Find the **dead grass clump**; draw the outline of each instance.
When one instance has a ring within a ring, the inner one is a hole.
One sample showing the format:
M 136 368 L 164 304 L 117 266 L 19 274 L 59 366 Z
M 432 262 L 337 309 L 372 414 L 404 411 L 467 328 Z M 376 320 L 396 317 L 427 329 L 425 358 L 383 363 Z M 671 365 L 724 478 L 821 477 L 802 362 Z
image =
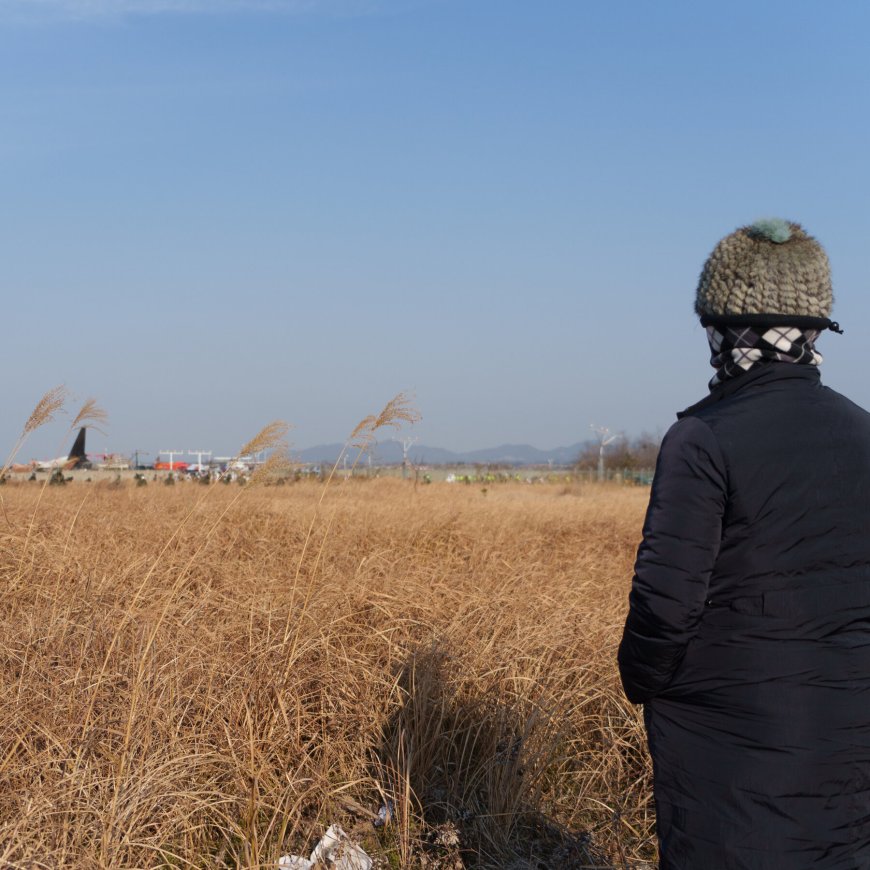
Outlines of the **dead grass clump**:
M 626 867 L 652 856 L 649 775 L 638 714 L 621 696 L 614 659 L 646 492 L 608 487 L 584 487 L 582 498 L 561 498 L 557 487 L 504 485 L 482 499 L 475 489 L 436 484 L 416 489 L 397 479 L 343 488 L 326 518 L 318 509 L 323 489 L 312 482 L 265 490 L 212 487 L 204 500 L 199 487 L 70 486 L 37 493 L 27 486 L 7 488 L 0 555 L 0 865 L 15 867 L 270 867 L 287 851 L 306 851 L 330 822 L 338 822 L 386 867 Z M 373 828 L 371 816 L 388 803 L 393 817 L 384 828 Z

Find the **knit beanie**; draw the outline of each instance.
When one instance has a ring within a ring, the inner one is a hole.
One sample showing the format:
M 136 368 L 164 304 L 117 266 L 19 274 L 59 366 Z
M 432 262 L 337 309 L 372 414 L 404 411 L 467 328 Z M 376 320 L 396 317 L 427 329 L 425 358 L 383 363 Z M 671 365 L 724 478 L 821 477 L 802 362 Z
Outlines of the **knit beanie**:
M 736 317 L 748 320 L 750 315 L 799 318 L 828 318 L 831 314 L 833 296 L 828 258 L 822 246 L 798 224 L 777 218 L 760 220 L 749 226 L 742 227 L 722 239 L 716 246 L 703 267 L 696 293 L 695 311 L 704 321 Z

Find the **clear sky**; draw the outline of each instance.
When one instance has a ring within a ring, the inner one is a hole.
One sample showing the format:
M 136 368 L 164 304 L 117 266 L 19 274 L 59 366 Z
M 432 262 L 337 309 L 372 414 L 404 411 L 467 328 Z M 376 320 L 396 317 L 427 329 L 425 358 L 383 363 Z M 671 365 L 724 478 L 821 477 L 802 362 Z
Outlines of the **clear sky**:
M 584 440 L 593 422 L 632 434 L 669 426 L 675 411 L 702 397 L 711 371 L 703 332 L 691 312 L 701 264 L 720 236 L 763 215 L 797 219 L 828 248 L 844 336 L 823 336 L 823 379 L 867 407 L 870 403 L 867 351 L 870 334 L 870 188 L 870 4 L 856 2 L 640 2 L 556 0 L 0 0 L 0 273 L 3 290 L 4 413 L 0 425 L 0 452 L 6 452 L 40 394 L 61 381 L 82 398 L 95 395 L 111 415 L 107 437 L 94 435 L 89 450 L 179 447 L 231 452 L 270 419 L 292 421 L 296 446 L 342 440 L 355 423 L 402 389 L 415 392 L 424 419 L 417 432 L 425 443 L 466 450 L 511 441 L 549 447 Z M 55 454 L 63 426 L 33 439 L 21 458 Z

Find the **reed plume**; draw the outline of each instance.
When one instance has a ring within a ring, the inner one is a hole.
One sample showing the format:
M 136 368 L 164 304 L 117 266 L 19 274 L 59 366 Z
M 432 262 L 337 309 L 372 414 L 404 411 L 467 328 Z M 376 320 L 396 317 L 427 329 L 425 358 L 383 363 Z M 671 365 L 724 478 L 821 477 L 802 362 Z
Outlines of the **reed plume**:
M 369 415 L 359 422 L 350 435 L 349 444 L 362 450 L 368 450 L 374 441 L 375 433 L 382 428 L 389 427 L 397 429 L 401 428 L 402 424 L 414 425 L 422 419 L 421 415 L 413 403 L 413 398 L 404 392 L 400 392 L 387 403 L 378 415 Z
M 97 424 L 105 424 L 108 419 L 108 415 L 106 411 L 98 406 L 95 398 L 88 398 L 83 404 L 70 425 L 71 430 L 75 429 L 81 426 L 86 426 L 102 431 Z
M 256 435 L 242 447 L 239 456 L 258 453 L 262 451 L 279 449 L 286 446 L 286 436 L 290 427 L 288 423 L 278 420 L 269 423 Z
M 31 433 L 42 426 L 52 421 L 63 408 L 68 396 L 68 391 L 65 385 L 58 385 L 45 393 L 34 408 L 24 425 L 23 429 L 0 471 L 0 478 L 2 478 L 14 461 L 18 453 Z
M 39 401 L 30 415 L 23 428 L 22 437 L 26 436 L 43 425 L 53 420 L 57 413 L 61 411 L 68 397 L 68 391 L 65 385 L 59 385 L 47 391 Z

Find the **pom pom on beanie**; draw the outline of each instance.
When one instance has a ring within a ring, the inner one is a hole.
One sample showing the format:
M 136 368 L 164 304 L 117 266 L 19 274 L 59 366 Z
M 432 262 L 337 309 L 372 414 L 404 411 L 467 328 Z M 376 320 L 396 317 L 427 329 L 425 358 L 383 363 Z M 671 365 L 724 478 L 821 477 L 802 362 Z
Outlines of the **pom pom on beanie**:
M 765 218 L 757 221 L 750 226 L 750 232 L 757 237 L 766 238 L 771 241 L 777 243 L 781 243 L 787 241 L 791 238 L 791 228 L 788 222 L 780 218 Z
M 739 229 L 720 240 L 703 267 L 696 293 L 695 310 L 698 315 L 730 316 L 735 315 L 790 315 L 804 317 L 829 318 L 833 303 L 833 293 L 828 259 L 823 247 L 798 224 L 778 218 L 766 218 Z

